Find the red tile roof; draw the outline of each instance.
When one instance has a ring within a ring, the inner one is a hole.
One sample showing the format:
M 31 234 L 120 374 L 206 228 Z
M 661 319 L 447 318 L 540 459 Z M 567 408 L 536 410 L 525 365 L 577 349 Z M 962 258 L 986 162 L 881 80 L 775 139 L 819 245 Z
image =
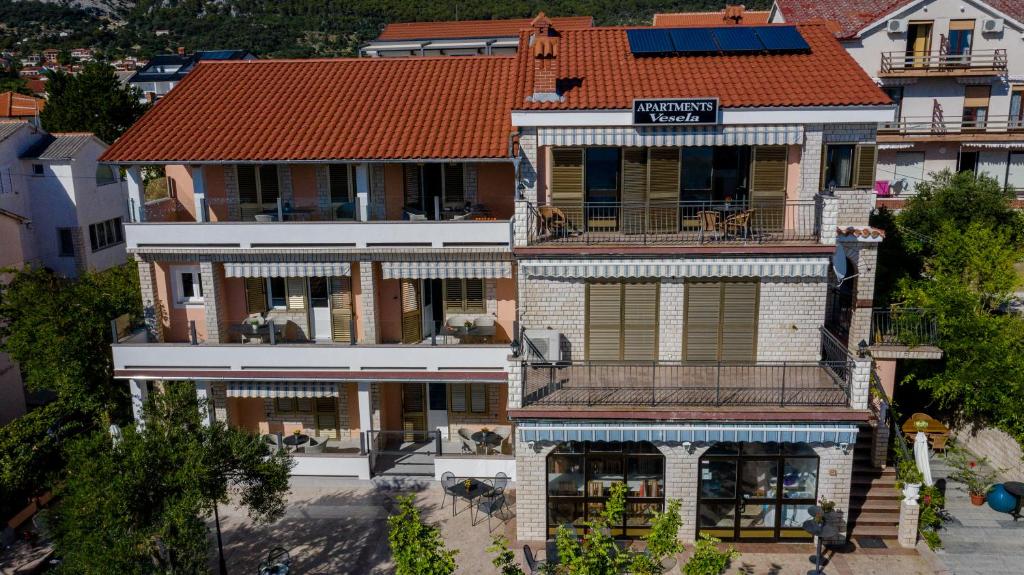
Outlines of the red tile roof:
M 0 93 L 0 117 L 5 118 L 15 118 L 34 117 L 42 110 L 45 105 L 45 100 L 32 96 L 16 93 L 12 91 Z
M 533 18 L 518 19 L 480 20 L 392 23 L 388 24 L 375 41 L 386 41 L 424 39 L 451 39 L 470 38 L 515 37 L 523 30 L 529 28 Z M 561 17 L 549 18 L 557 29 L 576 29 L 592 27 L 593 18 L 589 16 L 579 16 L 577 17 Z
M 267 60 L 202 63 L 105 152 L 103 161 L 217 161 L 456 158 L 497 158 L 509 155 L 511 88 L 515 81 L 515 58 L 500 56 L 387 59 L 383 58 L 300 60 Z
M 703 26 L 713 26 L 727 24 L 735 24 L 734 20 L 725 18 L 725 10 L 715 12 L 699 12 L 665 13 L 655 14 L 653 21 L 654 27 Z M 770 11 L 744 11 L 740 24 L 764 24 L 768 22 Z
M 838 23 L 840 31 L 836 35 L 844 39 L 852 38 L 866 26 L 895 10 L 919 0 L 776 0 L 776 4 L 786 22 L 803 22 L 819 19 L 831 20 Z M 985 3 L 1019 21 L 1024 21 L 1024 0 L 981 0 Z
M 823 23 L 799 25 L 800 30 L 812 51 L 804 54 L 719 55 L 701 56 L 634 56 L 630 51 L 625 28 L 600 28 L 560 31 L 558 74 L 564 102 L 528 102 L 533 92 L 534 63 L 529 50 L 521 49 L 530 37 L 526 32 L 520 36 L 521 47 L 517 56 L 520 62 L 516 103 L 516 109 L 629 109 L 634 98 L 719 97 L 721 107 L 831 106 L 886 105 L 892 102 L 847 53 Z

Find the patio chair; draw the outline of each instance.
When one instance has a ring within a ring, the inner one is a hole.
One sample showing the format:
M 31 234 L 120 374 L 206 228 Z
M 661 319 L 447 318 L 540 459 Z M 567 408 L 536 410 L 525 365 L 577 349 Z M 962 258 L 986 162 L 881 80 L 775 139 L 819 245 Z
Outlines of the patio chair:
M 280 451 L 282 447 L 280 440 L 280 436 L 276 434 L 269 434 L 265 436 L 265 440 L 268 444 L 274 448 L 274 452 Z
M 723 225 L 725 234 L 739 236 L 745 239 L 750 236 L 750 225 L 751 219 L 754 213 L 754 209 L 750 209 L 726 218 Z
M 481 497 L 476 507 L 477 512 L 483 512 L 487 514 L 488 520 L 488 532 L 490 533 L 492 529 L 491 524 L 491 518 L 496 513 L 500 513 L 502 509 L 507 510 L 511 515 L 511 511 L 504 495 L 495 495 L 494 493 Z M 474 517 L 471 524 L 475 525 L 476 521 Z M 501 522 L 505 522 L 504 517 Z
M 699 225 L 699 234 L 698 239 L 700 243 L 704 242 L 706 234 L 713 234 L 713 239 L 719 239 L 722 233 L 721 226 L 720 213 L 713 211 L 701 211 L 697 213 Z
M 538 210 L 541 220 L 542 227 L 541 232 L 549 234 L 553 236 L 563 237 L 569 233 L 569 222 L 564 212 L 559 208 L 551 206 L 539 206 Z
M 447 497 L 451 496 L 453 500 L 453 517 L 455 513 L 455 504 L 456 496 L 451 490 L 457 485 L 458 481 L 452 472 L 446 470 L 441 477 L 441 484 L 443 491 L 442 507 L 444 505 Z
M 527 567 L 529 569 L 530 575 L 542 575 L 546 570 L 546 563 L 537 560 L 532 550 L 529 545 L 523 545 L 523 552 Z
M 498 472 L 494 478 L 490 494 L 497 495 L 504 495 L 504 491 L 509 483 L 509 478 L 504 472 Z
M 474 454 L 480 454 L 480 446 L 476 441 L 472 439 L 469 431 L 463 427 L 458 430 L 458 435 L 461 442 L 463 452 Z

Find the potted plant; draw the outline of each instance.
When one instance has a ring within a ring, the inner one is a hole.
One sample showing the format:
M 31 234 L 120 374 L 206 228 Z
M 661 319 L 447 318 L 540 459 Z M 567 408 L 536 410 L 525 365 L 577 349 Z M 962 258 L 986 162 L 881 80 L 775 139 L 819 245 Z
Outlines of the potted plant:
M 823 496 L 818 501 L 818 508 L 820 512 L 814 519 L 816 523 L 821 524 L 825 523 L 834 515 L 836 506 L 835 502 L 830 500 Z
M 946 457 L 947 464 L 955 470 L 949 475 L 949 479 L 959 482 L 965 485 L 973 505 L 980 506 L 984 504 L 987 495 L 997 480 L 998 471 L 985 471 L 984 466 L 987 462 L 986 458 L 974 459 L 964 450 L 956 446 L 952 446 L 947 450 Z
M 918 432 L 922 432 L 926 431 L 929 425 L 927 421 L 920 419 L 914 421 L 914 425 Z
M 897 488 L 901 489 L 904 496 L 904 500 L 908 502 L 916 502 L 918 498 L 923 480 L 923 475 L 917 467 L 915 462 L 911 460 L 904 460 L 899 463 L 897 474 Z

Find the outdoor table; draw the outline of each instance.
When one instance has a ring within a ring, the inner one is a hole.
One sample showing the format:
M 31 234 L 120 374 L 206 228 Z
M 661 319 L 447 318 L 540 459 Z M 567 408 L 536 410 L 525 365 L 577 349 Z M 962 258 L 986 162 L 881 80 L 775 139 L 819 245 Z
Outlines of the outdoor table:
M 297 447 L 306 444 L 310 439 L 308 435 L 304 434 L 294 435 L 296 434 L 291 434 L 283 439 L 283 443 L 294 451 Z
M 721 213 L 730 214 L 742 212 L 746 210 L 746 206 L 736 203 L 731 204 L 720 204 L 712 206 L 713 210 Z
M 838 536 L 838 527 L 830 523 L 826 520 L 824 524 L 819 524 L 812 518 L 803 522 L 802 528 L 816 538 L 815 569 L 808 572 L 808 575 L 822 575 L 821 569 L 823 565 L 822 560 L 822 539 L 827 538 L 832 538 Z M 822 511 L 816 506 L 808 507 L 808 512 L 812 517 L 816 517 Z
M 918 430 L 916 426 L 916 421 L 920 420 L 926 422 L 928 426 L 921 430 L 932 442 L 936 436 L 948 437 L 949 433 L 949 429 L 939 421 L 926 414 L 920 413 L 915 413 L 903 423 L 901 429 L 911 443 L 916 436 Z
M 1002 485 L 1006 491 L 1016 497 L 1016 507 L 1011 513 L 1016 523 L 1021 516 L 1022 500 L 1024 500 L 1024 483 L 1020 482 L 1007 482 Z
M 259 325 L 255 325 L 248 323 L 243 323 L 239 325 L 233 325 L 228 328 L 230 332 L 241 336 L 244 341 L 254 340 L 258 340 L 262 343 L 269 343 L 270 335 L 270 322 Z M 279 339 L 284 325 L 273 323 L 275 340 Z
M 449 491 L 453 496 L 453 515 L 456 515 L 456 502 L 457 498 L 465 499 L 470 503 L 471 514 L 474 500 L 486 494 L 492 489 L 491 485 L 471 477 L 470 479 L 459 480 Z M 467 480 L 470 484 L 467 490 L 466 484 Z
M 488 449 L 493 450 L 497 450 L 502 441 L 502 437 L 495 432 L 487 431 L 479 431 L 471 434 L 471 438 L 478 443 L 483 445 Z

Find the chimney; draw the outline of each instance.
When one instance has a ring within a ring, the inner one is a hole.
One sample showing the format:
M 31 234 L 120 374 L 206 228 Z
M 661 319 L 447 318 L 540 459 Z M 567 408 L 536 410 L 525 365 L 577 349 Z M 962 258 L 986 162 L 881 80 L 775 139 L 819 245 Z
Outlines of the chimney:
M 541 11 L 531 23 L 532 33 L 530 37 L 531 54 L 533 61 L 533 93 L 529 100 L 536 102 L 561 101 L 557 91 L 558 60 L 557 62 L 559 40 L 557 32 L 552 26 L 550 20 Z
M 186 55 L 185 48 L 186 47 L 178 47 L 177 49 L 177 53 L 178 55 L 183 57 Z

